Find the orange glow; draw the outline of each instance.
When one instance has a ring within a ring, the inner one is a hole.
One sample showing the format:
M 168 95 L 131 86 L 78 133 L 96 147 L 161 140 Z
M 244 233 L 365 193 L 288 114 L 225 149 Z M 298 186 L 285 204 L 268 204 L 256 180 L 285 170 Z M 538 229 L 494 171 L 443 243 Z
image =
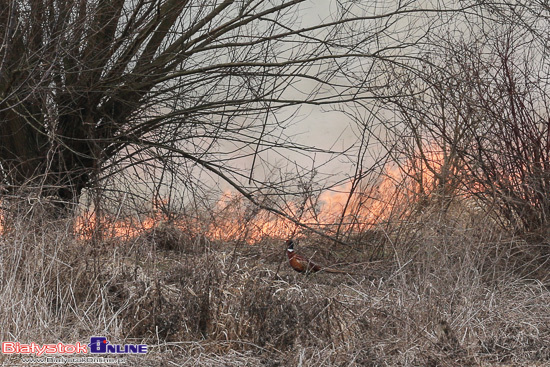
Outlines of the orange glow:
M 127 219 L 123 220 L 116 220 L 104 216 L 99 224 L 95 212 L 87 211 L 76 218 L 74 226 L 74 231 L 80 239 L 91 239 L 95 233 L 97 233 L 101 227 L 101 236 L 104 238 L 111 238 L 130 239 L 136 237 L 153 228 L 163 220 L 158 215 L 142 220 L 131 220 Z
M 331 235 L 366 231 L 391 219 L 396 213 L 408 210 L 411 202 L 400 199 L 408 195 L 417 201 L 419 195 L 430 195 L 437 187 L 445 162 L 444 154 L 436 148 L 425 150 L 418 158 L 409 160 L 400 166 L 387 166 L 379 177 L 374 180 L 365 179 L 354 184 L 351 180 L 339 186 L 323 192 L 316 198 L 308 198 L 303 206 L 304 198 L 284 204 L 284 213 L 302 223 Z M 167 200 L 159 199 L 153 202 L 151 213 L 144 217 L 120 218 L 102 214 L 99 219 L 93 210 L 84 211 L 74 220 L 74 230 L 76 237 L 87 241 L 93 238 L 114 238 L 125 240 L 135 238 L 156 228 L 162 223 L 167 223 L 188 233 L 204 236 L 212 241 L 242 241 L 250 244 L 257 243 L 266 238 L 284 239 L 298 235 L 302 228 L 289 219 L 255 208 L 241 196 L 231 191 L 225 191 L 210 210 L 202 213 L 195 213 L 193 218 L 186 217 L 180 220 L 167 218 L 160 209 L 169 207 Z M 0 212 L 0 233 L 4 232 L 4 218 Z
M 359 184 L 351 196 L 352 182 L 350 181 L 323 193 L 318 197 L 317 204 L 313 207 L 306 205 L 305 209 L 300 210 L 300 205 L 294 202 L 285 204 L 287 214 L 303 223 L 331 234 L 367 230 L 389 219 L 394 211 L 396 193 L 408 186 L 408 190 L 418 193 L 420 182 L 424 191 L 431 191 L 435 181 L 434 174 L 423 166 L 423 161 L 408 165 L 421 172 L 421 180 L 416 179 L 409 185 L 402 184 L 407 176 L 398 167 L 386 168 L 383 175 L 374 183 Z M 177 228 L 203 235 L 211 241 L 241 241 L 251 244 L 259 242 L 264 238 L 285 239 L 296 235 L 302 229 L 290 220 L 265 211 L 256 211 L 242 196 L 227 190 L 219 198 L 206 219 L 199 218 L 169 221 Z M 153 210 L 153 214 L 144 219 L 123 220 L 103 217 L 99 225 L 102 229 L 101 235 L 105 238 L 119 238 L 125 240 L 137 237 L 156 227 L 168 219 L 158 210 Z M 81 239 L 90 239 L 99 226 L 95 213 L 84 213 L 76 219 L 75 231 Z M 432 155 L 433 170 L 441 169 L 441 165 L 438 161 L 443 155 Z

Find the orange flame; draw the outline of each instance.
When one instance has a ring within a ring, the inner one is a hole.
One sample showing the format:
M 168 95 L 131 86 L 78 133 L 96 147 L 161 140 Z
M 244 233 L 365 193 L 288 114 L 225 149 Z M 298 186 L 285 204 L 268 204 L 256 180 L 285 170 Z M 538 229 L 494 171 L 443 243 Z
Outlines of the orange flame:
M 436 174 L 444 168 L 444 154 L 438 149 L 427 149 L 423 157 L 408 161 L 403 166 L 411 170 L 407 172 L 396 166 L 388 166 L 376 182 L 359 183 L 350 181 L 321 194 L 315 204 L 310 203 L 306 209 L 297 203 L 285 203 L 287 214 L 308 225 L 332 234 L 367 230 L 389 219 L 396 208 L 394 195 L 405 188 L 414 192 L 433 190 L 437 184 Z M 247 201 L 236 193 L 225 191 L 211 210 L 210 216 L 205 219 L 204 214 L 198 213 L 196 218 L 170 221 L 176 228 L 193 233 L 199 233 L 214 241 L 233 241 L 237 240 L 253 244 L 267 238 L 285 239 L 295 235 L 300 228 L 290 220 L 266 211 L 250 208 Z M 120 218 L 103 215 L 98 218 L 93 210 L 84 211 L 74 221 L 74 231 L 77 237 L 84 240 L 92 239 L 95 234 L 103 238 L 114 238 L 125 240 L 135 238 L 157 227 L 168 219 L 159 208 L 166 207 L 167 201 L 161 199 L 153 203 L 152 214 L 146 217 Z M 4 217 L 0 211 L 0 234 L 4 231 Z M 402 184 L 409 177 L 415 177 L 409 185 Z
M 86 211 L 76 218 L 74 226 L 74 230 L 77 236 L 81 239 L 91 239 L 93 235 L 99 233 L 104 238 L 112 238 L 129 239 L 134 238 L 155 227 L 155 226 L 163 220 L 157 215 L 137 221 L 129 219 L 121 220 L 115 220 L 104 215 L 99 221 L 94 211 Z
M 390 198 L 399 187 L 403 176 L 397 169 L 386 169 L 382 179 L 373 187 L 359 187 L 351 194 L 352 185 L 351 181 L 322 193 L 318 199 L 318 208 L 308 208 L 300 212 L 298 203 L 286 203 L 287 215 L 296 217 L 301 222 L 330 233 L 367 230 L 389 218 L 393 208 Z M 174 226 L 183 230 L 190 230 L 201 234 L 213 241 L 241 241 L 251 244 L 260 242 L 264 238 L 286 239 L 292 236 L 300 229 L 290 220 L 265 211 L 255 211 L 248 206 L 245 199 L 233 192 L 225 191 L 216 202 L 209 220 L 192 219 L 186 218 L 185 221 L 171 221 Z M 134 238 L 156 227 L 160 223 L 168 220 L 157 209 L 151 216 L 141 220 L 131 219 L 120 220 L 104 217 L 99 221 L 94 213 L 85 213 L 76 219 L 75 230 L 81 239 L 90 239 L 95 232 L 102 228 L 101 234 L 105 237 L 117 238 L 125 240 Z M 428 176 L 425 180 L 434 180 Z

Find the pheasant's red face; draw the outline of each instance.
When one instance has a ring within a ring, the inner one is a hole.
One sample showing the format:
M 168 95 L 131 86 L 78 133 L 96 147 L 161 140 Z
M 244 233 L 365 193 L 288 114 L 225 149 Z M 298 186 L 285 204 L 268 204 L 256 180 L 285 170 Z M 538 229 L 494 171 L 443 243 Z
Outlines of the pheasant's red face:
M 294 251 L 294 243 L 292 239 L 290 239 L 286 241 L 287 251 L 292 252 Z

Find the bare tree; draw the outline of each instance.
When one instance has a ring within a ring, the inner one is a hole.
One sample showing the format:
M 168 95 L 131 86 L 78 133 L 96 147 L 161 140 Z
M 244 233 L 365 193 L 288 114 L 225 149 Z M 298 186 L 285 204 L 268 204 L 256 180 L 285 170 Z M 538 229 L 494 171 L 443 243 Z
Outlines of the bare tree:
M 532 2 L 533 7 L 513 2 L 500 4 L 482 4 L 474 17 L 460 19 L 460 32 L 457 36 L 455 24 L 450 23 L 439 32 L 430 34 L 422 51 L 422 67 L 391 68 L 394 79 L 401 81 L 393 86 L 393 97 L 385 99 L 400 122 L 392 131 L 399 140 L 403 158 L 396 159 L 403 162 L 403 171 L 418 183 L 418 193 L 441 199 L 453 199 L 461 193 L 480 200 L 483 208 L 495 214 L 504 226 L 520 233 L 536 233 L 546 229 L 550 212 L 550 153 L 548 60 L 547 35 L 540 32 L 547 19 L 548 6 Z M 535 6 L 539 12 L 532 12 Z
M 299 0 L 283 1 L 203 0 L 198 2 L 167 0 L 68 1 L 64 0 L 21 1 L 13 0 L 4 3 L 0 11 L 0 180 L 4 193 L 12 193 L 23 188 L 38 190 L 38 196 L 58 196 L 65 204 L 77 201 L 85 187 L 97 186 L 99 180 L 127 168 L 154 162 L 154 167 L 172 168 L 172 173 L 189 173 L 198 167 L 224 180 L 253 200 L 252 189 L 267 185 L 270 189 L 293 186 L 283 173 L 270 180 L 267 176 L 278 170 L 265 155 L 269 152 L 284 161 L 292 154 L 326 153 L 329 160 L 333 151 L 315 148 L 312 144 L 294 141 L 285 131 L 294 116 L 287 108 L 303 104 L 332 106 L 336 103 L 367 101 L 373 97 L 372 90 L 385 82 L 378 64 L 397 63 L 424 34 L 417 25 L 399 20 L 416 13 L 454 12 L 462 9 L 422 9 L 414 3 L 389 5 L 384 2 L 363 4 L 354 1 L 331 3 L 333 17 L 301 26 L 298 11 L 320 4 Z

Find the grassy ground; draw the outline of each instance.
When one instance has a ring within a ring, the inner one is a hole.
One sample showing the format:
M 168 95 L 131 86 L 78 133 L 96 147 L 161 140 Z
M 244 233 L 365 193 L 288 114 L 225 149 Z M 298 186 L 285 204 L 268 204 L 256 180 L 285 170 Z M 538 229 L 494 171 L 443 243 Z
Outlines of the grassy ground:
M 253 245 L 229 243 L 212 243 L 200 236 L 190 236 L 169 225 L 128 241 L 81 241 L 74 238 L 66 222 L 20 222 L 13 225 L 12 231 L 0 238 L 0 327 L 3 341 L 47 343 L 88 341 L 90 336 L 101 335 L 116 343 L 146 343 L 151 347 L 147 356 L 129 356 L 126 365 L 133 366 L 538 366 L 550 365 L 550 294 L 546 277 L 547 268 L 524 241 L 505 236 L 497 229 L 480 222 L 454 222 L 430 216 L 381 236 L 372 236 L 371 243 L 363 243 L 355 250 L 306 237 L 299 240 L 297 250 L 321 263 L 349 270 L 353 275 L 320 273 L 306 277 L 293 271 L 286 262 L 283 242 L 267 241 Z M 20 365 L 21 357 L 0 355 L 2 366 Z M 374 258 L 368 249 L 378 249 Z

